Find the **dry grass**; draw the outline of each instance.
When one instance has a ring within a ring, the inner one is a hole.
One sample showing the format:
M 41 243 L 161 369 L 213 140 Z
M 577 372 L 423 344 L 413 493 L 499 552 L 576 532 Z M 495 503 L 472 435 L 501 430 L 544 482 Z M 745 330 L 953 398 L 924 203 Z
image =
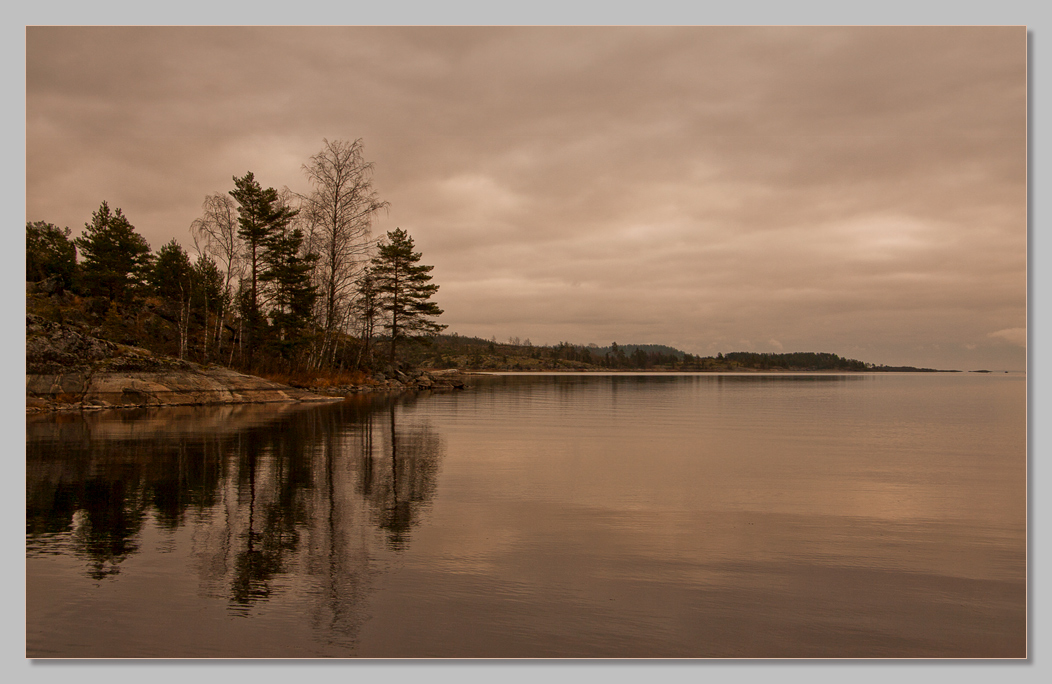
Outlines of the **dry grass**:
M 271 381 L 296 387 L 306 387 L 325 388 L 366 384 L 369 377 L 366 373 L 359 371 L 308 372 L 302 371 L 275 371 L 273 372 L 260 372 L 259 376 Z

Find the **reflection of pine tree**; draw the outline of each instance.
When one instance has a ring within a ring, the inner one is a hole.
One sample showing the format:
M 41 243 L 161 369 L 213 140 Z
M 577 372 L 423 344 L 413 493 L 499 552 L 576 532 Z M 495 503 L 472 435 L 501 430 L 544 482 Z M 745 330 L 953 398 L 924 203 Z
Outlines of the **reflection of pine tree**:
M 311 500 L 312 517 L 307 536 L 307 571 L 318 590 L 309 608 L 312 624 L 328 643 L 352 643 L 364 618 L 359 608 L 366 594 L 372 556 L 372 537 L 366 507 L 356 491 L 358 480 L 357 457 L 364 450 L 367 432 L 362 429 L 364 410 L 353 410 L 345 404 L 339 411 L 318 411 L 311 414 L 315 428 L 314 447 L 314 477 Z
M 99 440 L 92 433 L 124 430 L 118 416 L 98 414 L 41 429 L 36 440 L 27 426 L 27 553 L 64 553 L 70 540 L 78 554 L 90 560 L 89 575 L 97 580 L 116 574 L 123 559 L 138 551 L 138 538 L 145 523 L 170 532 L 191 524 L 192 554 L 202 594 L 226 602 L 232 612 L 243 614 L 285 592 L 282 574 L 297 574 L 290 587 L 309 588 L 303 609 L 323 637 L 344 648 L 354 639 L 363 618 L 361 607 L 373 573 L 378 543 L 400 551 L 409 543 L 409 534 L 434 492 L 440 454 L 439 439 L 423 424 L 401 425 L 401 409 L 416 398 L 365 397 L 336 404 L 282 410 L 266 406 L 158 411 L 176 426 L 205 424 L 204 432 L 173 434 L 160 429 L 152 437 Z M 59 430 L 68 435 L 57 449 L 54 436 Z
M 176 439 L 159 444 L 128 440 L 92 440 L 91 424 L 106 421 L 98 416 L 62 428 L 73 430 L 73 440 L 61 442 L 63 448 L 57 449 L 33 439 L 27 439 L 27 528 L 29 549 L 35 548 L 38 539 L 68 534 L 76 552 L 89 560 L 88 574 L 97 579 L 118 574 L 122 560 L 138 550 L 138 535 L 151 513 L 160 528 L 172 530 L 178 528 L 187 509 L 204 510 L 214 502 L 218 479 L 217 455 L 209 444 Z
M 180 440 L 170 444 L 163 454 L 157 455 L 154 467 L 149 468 L 144 487 L 146 498 L 155 511 L 158 524 L 163 528 L 174 531 L 182 526 L 184 517 L 189 510 L 206 511 L 216 502 L 219 483 L 219 452 L 215 443 L 208 441 L 197 443 Z
M 437 471 L 439 446 L 437 438 L 424 428 L 406 429 L 399 430 L 396 424 L 396 407 L 392 404 L 388 407 L 389 437 L 389 448 L 388 465 L 377 469 L 377 478 L 382 484 L 374 489 L 373 499 L 378 510 L 378 526 L 387 532 L 387 545 L 393 550 L 404 550 L 409 541 L 409 533 L 421 504 L 429 501 L 434 492 Z
M 89 559 L 89 575 L 97 581 L 119 573 L 118 564 L 139 549 L 135 539 L 141 528 L 143 516 L 141 500 L 124 479 L 91 479 L 84 484 L 81 506 L 84 512 L 75 531 L 76 547 L 79 553 Z
M 305 456 L 303 422 L 290 421 L 281 425 L 282 429 L 251 432 L 243 442 L 246 448 L 240 469 L 244 485 L 240 489 L 248 509 L 247 529 L 240 535 L 245 546 L 236 554 L 230 599 L 237 605 L 244 606 L 271 596 L 271 583 L 276 576 L 286 571 L 288 557 L 296 553 L 299 545 L 299 526 L 307 520 L 298 493 L 310 484 L 310 465 Z M 261 454 L 266 454 L 267 468 L 261 468 Z

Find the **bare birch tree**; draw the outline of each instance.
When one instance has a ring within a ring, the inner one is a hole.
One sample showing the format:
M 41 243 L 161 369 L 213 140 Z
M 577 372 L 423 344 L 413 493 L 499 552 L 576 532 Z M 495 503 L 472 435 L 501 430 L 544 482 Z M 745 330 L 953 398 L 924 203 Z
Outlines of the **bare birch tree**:
M 227 194 L 218 192 L 204 198 L 202 216 L 194 220 L 191 226 L 195 249 L 213 257 L 223 274 L 223 292 L 218 304 L 215 340 L 217 354 L 221 353 L 223 325 L 230 303 L 234 301 L 236 285 L 244 272 L 243 246 L 238 234 L 238 215 L 236 202 Z
M 348 309 L 354 297 L 356 282 L 367 261 L 372 243 L 370 239 L 372 217 L 379 211 L 387 208 L 388 203 L 380 200 L 372 185 L 372 163 L 365 161 L 363 154 L 363 141 L 359 139 L 352 142 L 323 140 L 324 148 L 302 167 L 314 190 L 303 199 L 302 210 L 305 219 L 311 224 L 307 232 L 312 248 L 319 256 L 316 276 L 318 281 L 321 321 L 324 333 L 321 358 L 334 354 L 337 334 L 347 318 Z

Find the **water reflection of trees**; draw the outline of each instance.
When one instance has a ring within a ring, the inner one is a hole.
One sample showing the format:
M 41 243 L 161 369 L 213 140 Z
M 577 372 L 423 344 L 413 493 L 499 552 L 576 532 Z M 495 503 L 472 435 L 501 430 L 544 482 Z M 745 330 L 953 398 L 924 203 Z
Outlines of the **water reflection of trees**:
M 92 440 L 90 422 L 70 426 L 68 416 L 62 416 L 63 440 L 33 439 L 33 430 L 27 440 L 27 549 L 48 553 L 63 552 L 68 549 L 88 562 L 88 575 L 97 580 L 119 573 L 121 562 L 139 549 L 138 538 L 150 512 L 161 529 L 173 529 L 179 526 L 184 512 L 192 507 L 207 506 L 214 497 L 217 467 L 211 466 L 207 445 L 182 442 L 157 442 L 152 449 L 142 443 L 125 441 L 97 442 Z
M 377 397 L 284 411 L 271 423 L 263 423 L 257 410 L 242 429 L 228 422 L 221 429 L 193 430 L 194 411 L 170 413 L 175 430 L 164 431 L 164 411 L 150 414 L 155 429 L 128 434 L 111 425 L 120 416 L 48 417 L 27 425 L 27 548 L 29 553 L 73 553 L 87 560 L 87 574 L 98 581 L 119 572 L 123 561 L 138 552 L 147 524 L 189 546 L 202 595 L 228 600 L 234 613 L 249 615 L 253 606 L 292 586 L 310 596 L 311 620 L 321 629 L 350 636 L 357 631 L 358 606 L 381 550 L 403 551 L 410 542 L 410 534 L 433 495 L 441 453 L 440 441 L 425 422 L 409 422 L 404 408 L 416 399 Z M 208 409 L 196 409 L 200 424 L 208 424 Z

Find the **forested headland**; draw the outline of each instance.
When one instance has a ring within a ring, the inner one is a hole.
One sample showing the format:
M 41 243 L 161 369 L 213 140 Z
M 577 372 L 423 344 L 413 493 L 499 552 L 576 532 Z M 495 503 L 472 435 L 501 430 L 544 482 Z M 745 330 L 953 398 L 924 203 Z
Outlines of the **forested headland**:
M 406 347 L 425 342 L 446 327 L 435 320 L 443 312 L 431 298 L 438 290 L 409 233 L 398 228 L 377 240 L 372 234 L 373 217 L 387 208 L 372 186 L 372 163 L 365 160 L 362 141 L 324 141 L 324 148 L 302 165 L 309 189 L 303 193 L 265 187 L 252 172 L 232 177 L 231 189 L 204 197 L 201 214 L 189 224 L 189 251 L 174 239 L 154 251 L 122 210 L 103 200 L 75 239 L 70 229 L 42 221 L 26 223 L 27 312 L 84 329 L 95 337 L 202 364 L 216 364 L 255 374 L 283 379 L 354 375 L 399 366 Z
M 397 228 L 378 239 L 371 233 L 374 218 L 389 207 L 372 187 L 372 163 L 365 159 L 362 141 L 324 141 L 323 148 L 302 166 L 308 188 L 304 193 L 264 186 L 251 171 L 231 178 L 231 188 L 204 197 L 200 214 L 186 227 L 189 250 L 174 238 L 154 251 L 123 211 L 103 200 L 76 238 L 68 228 L 37 220 L 26 225 L 27 312 L 51 321 L 74 326 L 97 338 L 204 365 L 213 364 L 286 382 L 309 385 L 359 382 L 371 375 L 419 369 L 534 371 L 552 370 L 779 371 L 927 370 L 875 366 L 829 353 L 769 353 L 735 352 L 702 357 L 662 345 L 576 344 L 536 345 L 513 336 L 503 341 L 443 334 L 442 310 L 432 298 L 439 290 L 408 232 Z
M 734 352 L 712 356 L 694 355 L 665 345 L 612 343 L 604 348 L 594 344 L 581 345 L 563 341 L 555 345 L 533 345 L 530 341 L 513 337 L 503 341 L 461 336 L 454 334 L 436 336 L 431 345 L 412 350 L 411 357 L 416 365 L 441 369 L 509 371 L 659 371 L 682 372 L 787 371 L 873 371 L 896 370 L 910 371 L 927 370 L 909 367 L 895 368 L 874 365 L 828 353 L 768 353 Z

